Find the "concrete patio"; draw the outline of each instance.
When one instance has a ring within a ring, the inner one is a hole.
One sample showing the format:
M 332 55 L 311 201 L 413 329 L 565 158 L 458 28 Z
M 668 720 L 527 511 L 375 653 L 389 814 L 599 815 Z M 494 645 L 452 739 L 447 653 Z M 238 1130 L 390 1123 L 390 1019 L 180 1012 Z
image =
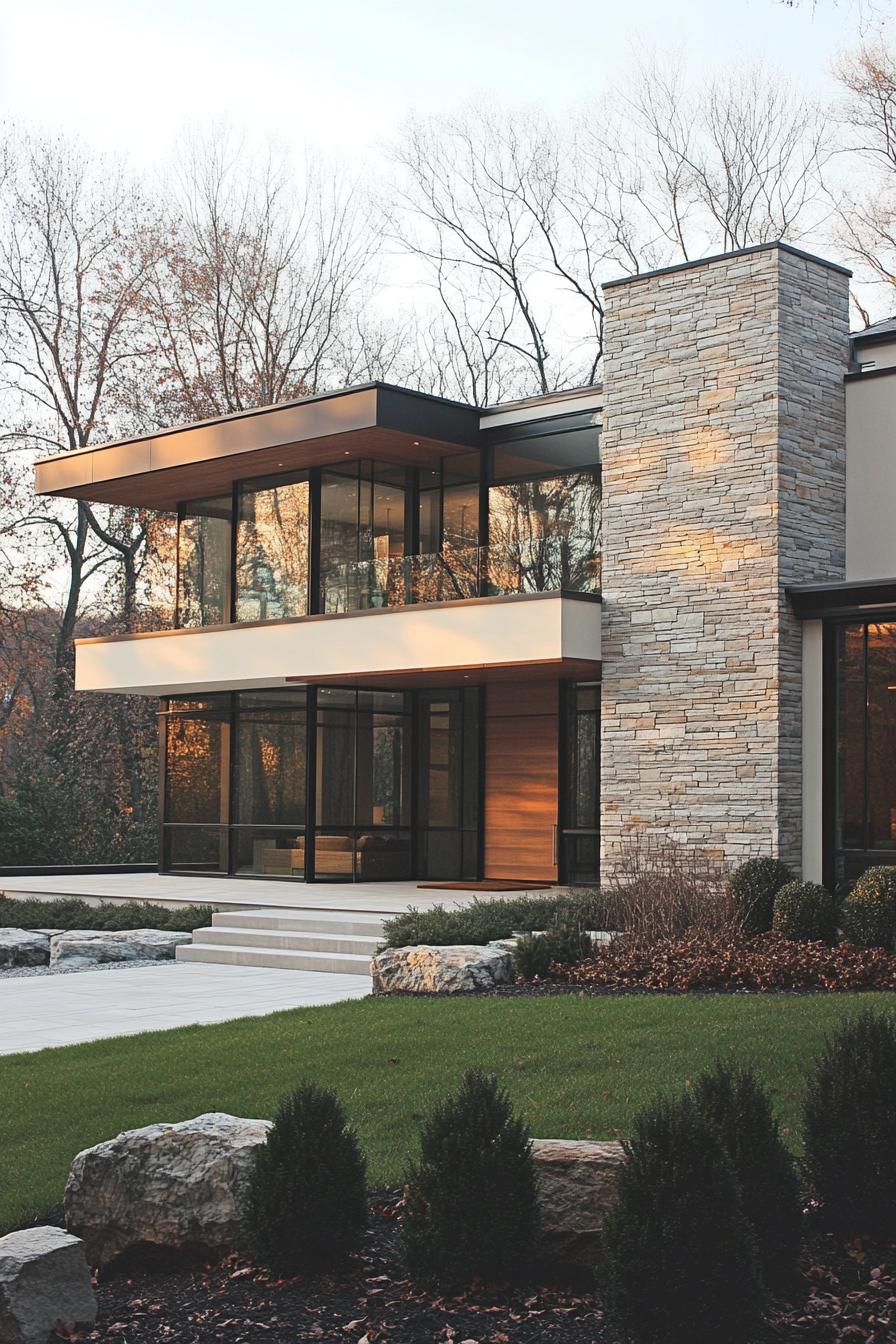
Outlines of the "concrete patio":
M 72 895 L 92 902 L 100 900 L 124 901 L 128 900 L 153 901 L 168 905 L 209 904 L 220 910 L 247 908 L 357 911 L 388 916 L 406 911 L 410 905 L 424 910 L 437 905 L 458 909 L 476 896 L 486 900 L 490 893 L 472 890 L 434 890 L 421 888 L 416 881 L 353 883 L 310 883 L 233 877 L 221 878 L 144 873 L 120 874 L 84 874 L 0 878 L 0 889 L 5 895 L 51 899 Z

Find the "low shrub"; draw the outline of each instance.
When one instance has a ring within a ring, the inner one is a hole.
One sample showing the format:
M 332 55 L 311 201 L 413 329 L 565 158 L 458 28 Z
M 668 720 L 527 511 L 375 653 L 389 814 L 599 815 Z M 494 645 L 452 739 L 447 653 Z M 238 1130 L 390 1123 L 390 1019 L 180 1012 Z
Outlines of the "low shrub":
M 740 928 L 727 880 L 727 870 L 716 855 L 646 834 L 626 838 L 608 856 L 600 892 L 606 907 L 606 922 L 601 927 L 625 932 L 635 937 L 649 940 L 677 936 L 692 928 L 699 928 L 708 932 Z
M 192 905 L 180 908 L 169 907 L 150 902 L 129 901 L 120 904 L 106 900 L 94 905 L 77 898 L 63 898 L 55 900 L 17 899 L 0 896 L 0 927 L 117 930 L 144 928 L 189 932 L 211 923 L 212 907 L 208 905 Z
M 494 1079 L 472 1069 L 465 1074 L 458 1092 L 435 1107 L 422 1129 L 420 1158 L 408 1171 L 402 1231 L 405 1252 L 411 1275 L 423 1281 L 437 1281 L 448 1287 L 461 1287 L 476 1278 L 500 1282 L 517 1274 L 531 1257 L 536 1227 L 535 1179 L 527 1127 L 514 1115 L 509 1098 Z
M 782 1140 L 769 1097 L 752 1070 L 721 1062 L 697 1077 L 692 1094 L 698 1110 L 716 1129 L 734 1166 L 741 1189 L 744 1213 L 755 1235 L 762 1277 L 769 1290 L 786 1294 L 795 1286 L 802 1235 L 802 1208 L 794 1164 Z
M 845 932 L 851 941 L 859 947 L 877 947 L 892 948 L 896 939 L 896 867 L 878 866 L 867 870 L 858 880 L 843 905 L 842 915 Z
M 458 944 L 483 945 L 494 940 L 508 938 L 515 931 L 545 930 L 552 925 L 566 924 L 593 929 L 606 928 L 604 906 L 597 891 L 584 890 L 580 892 L 546 894 L 489 900 L 474 899 L 469 905 L 457 910 L 446 910 L 442 905 L 426 910 L 412 909 L 385 922 L 384 941 L 386 946 L 397 947 L 425 944 L 435 945 Z
M 773 932 L 784 938 L 799 941 L 831 941 L 836 934 L 837 910 L 835 899 L 827 889 L 819 884 L 809 882 L 793 881 L 780 888 L 775 897 L 772 925 Z
M 280 1274 L 290 1275 L 305 1269 L 325 1268 L 341 1263 L 359 1246 L 366 1223 L 365 1161 L 336 1094 L 306 1081 L 281 1101 L 266 1143 L 258 1149 L 249 1191 L 248 1224 L 250 1245 L 257 1260 Z
M 624 1144 L 629 1160 L 619 1173 L 617 1201 L 604 1226 L 603 1275 L 610 1307 L 623 1331 L 641 1344 L 743 1344 L 754 1339 L 760 1322 L 762 1291 L 754 1239 L 743 1209 L 741 1192 L 733 1164 L 715 1127 L 701 1115 L 691 1097 L 675 1102 L 659 1100 L 634 1117 L 631 1139 Z
M 794 880 L 794 875 L 787 865 L 777 858 L 761 857 L 748 860 L 738 867 L 729 879 L 729 892 L 746 934 L 752 935 L 770 931 L 772 924 L 775 897 L 780 889 Z
M 794 942 L 769 933 L 750 939 L 718 935 L 712 937 L 693 929 L 679 938 L 661 939 L 648 943 L 623 937 L 594 950 L 586 960 L 567 968 L 558 968 L 554 977 L 584 988 L 668 992 L 740 992 L 896 990 L 896 954 L 880 949 L 859 949 L 846 944 L 833 946 L 820 942 Z
M 548 978 L 552 965 L 569 965 L 587 956 L 591 951 L 592 943 L 586 931 L 579 926 L 562 924 L 550 928 L 543 933 L 527 934 L 517 940 L 513 954 L 514 971 L 518 979 L 529 981 Z
M 806 1171 L 831 1224 L 846 1234 L 889 1238 L 896 1235 L 896 1019 L 866 1011 L 846 1023 L 829 1039 L 809 1079 L 804 1108 L 804 1138 Z

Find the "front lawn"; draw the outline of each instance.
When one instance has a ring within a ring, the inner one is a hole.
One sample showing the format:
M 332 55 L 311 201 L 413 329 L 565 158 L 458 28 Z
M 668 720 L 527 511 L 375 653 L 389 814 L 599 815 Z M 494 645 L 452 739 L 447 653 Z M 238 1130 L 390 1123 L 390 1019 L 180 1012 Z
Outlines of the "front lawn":
M 0 1232 L 49 1212 L 60 1201 L 69 1164 L 76 1151 L 133 1127 L 219 1109 L 245 1116 L 271 1116 L 280 1095 L 305 1075 L 339 1090 L 368 1154 L 372 1183 L 396 1182 L 415 1143 L 419 1117 L 473 1064 L 498 1073 L 536 1136 L 606 1138 L 625 1134 L 633 1112 L 659 1089 L 679 1089 L 716 1055 L 732 1055 L 755 1066 L 773 1091 L 788 1139 L 796 1148 L 804 1073 L 826 1034 L 843 1015 L 873 1006 L 896 1011 L 896 994 L 798 996 L 472 998 L 454 999 L 370 998 L 346 1003 L 0 1058 Z

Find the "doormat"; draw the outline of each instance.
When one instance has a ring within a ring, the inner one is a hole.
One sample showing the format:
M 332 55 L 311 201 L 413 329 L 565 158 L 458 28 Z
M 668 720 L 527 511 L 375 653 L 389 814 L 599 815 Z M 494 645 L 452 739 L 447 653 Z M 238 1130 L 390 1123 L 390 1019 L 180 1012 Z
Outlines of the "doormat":
M 542 882 L 533 882 L 529 883 L 509 880 L 494 879 L 490 880 L 463 882 L 458 881 L 448 882 L 422 882 L 417 884 L 418 889 L 484 891 L 493 892 L 538 891 L 550 890 L 554 884 Z

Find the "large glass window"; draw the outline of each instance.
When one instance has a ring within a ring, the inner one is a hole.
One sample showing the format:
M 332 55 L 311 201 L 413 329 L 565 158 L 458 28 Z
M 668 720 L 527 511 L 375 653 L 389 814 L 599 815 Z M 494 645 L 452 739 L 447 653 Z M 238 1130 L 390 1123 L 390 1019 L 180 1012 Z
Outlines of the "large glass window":
M 407 471 L 378 462 L 360 462 L 338 469 L 326 469 L 321 477 L 320 559 L 322 610 L 328 613 L 400 604 L 404 601 L 404 572 L 400 562 L 405 555 Z
M 204 700 L 173 700 L 164 722 L 165 778 L 163 866 L 175 871 L 227 871 L 228 761 L 229 697 L 210 697 Z
M 182 627 L 198 627 L 225 623 L 230 620 L 231 500 L 229 496 L 193 501 L 180 507 L 178 525 L 177 624 Z
M 472 688 L 465 690 L 426 691 L 420 693 L 418 703 L 417 808 L 419 867 L 421 875 L 434 880 L 474 879 L 478 872 L 479 767 L 479 691 Z
M 322 687 L 318 693 L 316 760 L 316 798 L 315 872 L 318 879 L 370 880 L 409 877 L 411 872 L 410 804 L 411 697 L 401 692 L 356 691 Z
M 896 621 L 844 624 L 836 628 L 836 741 L 835 880 L 852 881 L 866 867 L 877 862 L 896 862 Z
M 562 798 L 562 840 L 561 873 L 568 883 L 581 885 L 595 884 L 598 880 L 599 860 L 600 769 L 599 765 L 600 689 L 598 683 L 572 683 L 565 688 L 564 718 L 565 722 L 563 794 Z
M 310 518 L 310 489 L 307 477 L 289 477 L 245 482 L 239 491 L 236 548 L 236 621 L 264 621 L 305 615 L 309 609 Z
M 307 778 L 307 709 L 305 692 L 249 692 L 238 695 L 235 720 L 235 795 L 234 820 L 237 827 L 235 864 L 237 872 L 276 876 L 304 876 L 305 866 L 305 821 Z
M 567 432 L 532 436 L 494 446 L 489 496 L 489 539 L 487 572 L 490 592 L 555 591 L 599 592 L 600 586 L 601 534 L 601 492 L 598 465 L 598 430 L 591 427 Z

